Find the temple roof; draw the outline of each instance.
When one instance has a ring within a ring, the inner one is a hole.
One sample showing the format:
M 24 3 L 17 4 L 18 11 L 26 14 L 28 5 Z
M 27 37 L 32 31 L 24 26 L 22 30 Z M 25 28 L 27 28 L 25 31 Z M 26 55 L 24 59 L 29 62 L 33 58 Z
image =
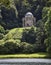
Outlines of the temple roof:
M 27 12 L 25 16 L 29 15 L 33 15 L 32 16 L 34 15 L 30 12 Z

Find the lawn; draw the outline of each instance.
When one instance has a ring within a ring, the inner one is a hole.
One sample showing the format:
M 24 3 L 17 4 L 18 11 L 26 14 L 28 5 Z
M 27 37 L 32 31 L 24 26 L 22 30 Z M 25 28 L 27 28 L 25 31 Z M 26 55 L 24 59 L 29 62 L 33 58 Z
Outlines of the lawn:
M 45 53 L 34 53 L 32 54 L 12 54 L 8 55 L 10 54 L 6 55 L 0 55 L 0 59 L 1 59 L 4 58 L 2 59 L 9 58 L 48 58 L 47 55 L 49 54 Z

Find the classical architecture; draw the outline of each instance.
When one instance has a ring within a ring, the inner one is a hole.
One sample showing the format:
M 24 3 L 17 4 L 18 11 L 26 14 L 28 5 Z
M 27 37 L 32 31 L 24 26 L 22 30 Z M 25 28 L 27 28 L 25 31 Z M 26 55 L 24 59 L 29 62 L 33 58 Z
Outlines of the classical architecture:
M 27 12 L 24 18 L 22 19 L 23 23 L 23 27 L 30 27 L 31 26 L 36 25 L 36 19 L 31 12 Z

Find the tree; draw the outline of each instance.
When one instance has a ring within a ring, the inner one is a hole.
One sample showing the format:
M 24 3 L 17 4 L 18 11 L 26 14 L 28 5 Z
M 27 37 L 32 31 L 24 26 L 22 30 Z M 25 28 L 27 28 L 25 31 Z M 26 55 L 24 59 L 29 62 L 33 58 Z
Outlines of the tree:
M 26 42 L 31 43 L 35 43 L 36 39 L 36 32 L 35 34 L 36 30 L 36 27 L 32 27 L 31 29 L 27 29 L 23 31 L 22 38 L 22 43 L 23 41 Z
M 48 0 L 46 4 L 48 7 L 51 7 L 51 0 Z
M 43 30 L 43 28 L 40 27 L 37 28 L 37 30 L 36 30 L 36 44 L 38 49 L 39 48 L 39 50 L 43 51 L 43 52 L 46 50 L 46 45 L 44 44 L 44 40 L 46 39 L 45 31 Z M 40 47 L 40 48 L 39 47 Z
M 45 41 L 47 48 L 47 52 L 50 53 L 51 53 L 51 7 L 49 7 L 48 10 L 47 16 L 48 16 L 47 20 L 45 24 L 45 28 L 47 36 L 47 39 Z

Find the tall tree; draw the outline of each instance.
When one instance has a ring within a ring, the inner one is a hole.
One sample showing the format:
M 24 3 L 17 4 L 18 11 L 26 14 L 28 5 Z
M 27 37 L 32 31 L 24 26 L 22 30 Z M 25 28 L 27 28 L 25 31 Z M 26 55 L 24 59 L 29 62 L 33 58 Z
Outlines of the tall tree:
M 51 7 L 49 7 L 48 10 L 47 17 L 48 17 L 46 22 L 45 25 L 46 35 L 47 33 L 47 38 L 45 42 L 46 42 L 47 48 L 47 52 L 51 53 Z

